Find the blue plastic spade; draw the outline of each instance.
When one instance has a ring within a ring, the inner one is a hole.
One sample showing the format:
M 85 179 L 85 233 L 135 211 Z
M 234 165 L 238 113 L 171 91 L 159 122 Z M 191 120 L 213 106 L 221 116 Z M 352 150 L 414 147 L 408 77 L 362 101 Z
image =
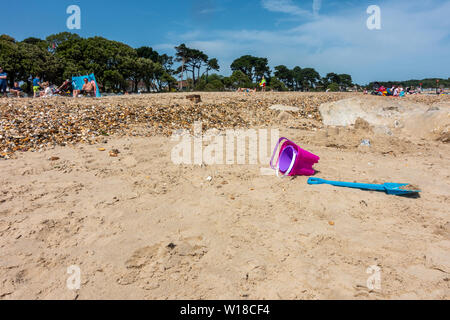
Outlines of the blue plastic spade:
M 330 181 L 318 178 L 313 177 L 308 179 L 308 184 L 312 185 L 319 184 L 327 184 L 340 187 L 345 187 L 356 188 L 366 190 L 384 191 L 388 194 L 393 195 L 404 195 L 413 194 L 421 192 L 420 190 L 411 190 L 410 184 L 404 183 L 395 183 L 373 184 L 355 183 L 334 181 Z

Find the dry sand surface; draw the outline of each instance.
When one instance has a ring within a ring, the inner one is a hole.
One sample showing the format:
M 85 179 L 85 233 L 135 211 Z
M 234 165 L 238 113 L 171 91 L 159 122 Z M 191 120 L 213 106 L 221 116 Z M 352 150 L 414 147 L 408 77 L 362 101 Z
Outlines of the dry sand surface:
M 450 97 L 408 97 L 403 100 L 354 94 L 261 93 L 250 95 L 231 93 L 201 93 L 203 102 L 196 104 L 186 100 L 182 94 L 165 94 L 96 99 L 0 100 L 0 194 L 0 299 L 342 299 L 450 299 L 450 147 L 448 143 Z M 195 120 L 203 120 L 203 128 L 265 128 L 274 129 L 320 157 L 316 177 L 335 180 L 375 183 L 406 182 L 419 186 L 423 192 L 416 198 L 390 196 L 383 193 L 321 185 L 307 186 L 307 177 L 284 178 L 261 174 L 267 163 L 238 165 L 175 165 L 170 154 L 177 143 L 169 135 L 180 129 L 191 129 Z M 67 267 L 77 265 L 81 271 L 81 288 L 73 291 L 67 288 Z M 369 290 L 367 269 L 372 266 L 380 267 L 381 287 Z M 280 111 L 269 109 L 273 105 L 297 107 L 300 111 Z M 359 145 L 366 139 L 370 140 L 370 146 Z

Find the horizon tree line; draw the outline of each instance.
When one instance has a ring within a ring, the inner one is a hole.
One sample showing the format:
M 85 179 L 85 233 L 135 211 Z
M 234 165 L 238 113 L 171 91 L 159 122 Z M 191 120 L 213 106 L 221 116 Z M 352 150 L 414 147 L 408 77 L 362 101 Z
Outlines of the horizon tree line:
M 253 88 L 257 87 L 262 78 L 266 78 L 269 88 L 280 91 L 341 91 L 354 86 L 351 75 L 330 73 L 323 77 L 313 68 L 302 68 L 296 65 L 292 70 L 284 65 L 275 66 L 273 74 L 267 58 L 244 55 L 234 60 L 230 66 L 232 74 L 227 77 L 213 72 L 219 72 L 220 66 L 217 58 L 211 58 L 203 51 L 181 44 L 175 47 L 175 57 L 160 53 L 148 46 L 133 48 L 123 43 L 100 37 L 83 38 L 74 33 L 63 32 L 48 36 L 45 40 L 32 37 L 19 41 L 7 35 L 0 35 L 0 64 L 8 74 L 9 85 L 11 86 L 16 82 L 24 82 L 24 86 L 27 91 L 31 90 L 31 82 L 32 76 L 40 75 L 42 79 L 58 85 L 73 76 L 93 73 L 106 92 L 122 92 L 128 90 L 131 83 L 131 91 L 137 92 L 139 83 L 144 83 L 147 91 L 174 91 L 180 83 L 176 80 L 185 79 L 190 90 L 207 91 L 219 91 L 235 89 L 240 87 Z M 450 85 L 450 81 L 442 79 L 441 85 Z M 431 81 L 423 80 L 424 85 L 431 85 Z M 417 83 L 421 80 L 411 80 L 411 83 Z

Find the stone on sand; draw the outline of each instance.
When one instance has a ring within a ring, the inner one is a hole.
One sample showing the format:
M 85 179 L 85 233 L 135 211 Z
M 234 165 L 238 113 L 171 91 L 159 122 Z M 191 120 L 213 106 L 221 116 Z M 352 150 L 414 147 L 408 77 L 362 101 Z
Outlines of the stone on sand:
M 293 116 L 289 113 L 285 111 L 283 111 L 278 115 L 277 119 L 280 121 L 284 121 L 283 122 L 293 119 Z

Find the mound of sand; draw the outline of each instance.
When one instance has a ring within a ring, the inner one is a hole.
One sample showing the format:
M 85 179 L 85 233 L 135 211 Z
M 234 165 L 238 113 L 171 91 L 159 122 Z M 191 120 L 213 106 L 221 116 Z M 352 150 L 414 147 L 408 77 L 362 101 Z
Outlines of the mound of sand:
M 324 124 L 328 126 L 361 126 L 357 123 L 357 119 L 361 119 L 374 127 L 377 132 L 384 132 L 390 135 L 394 133 L 400 136 L 406 136 L 413 139 L 429 139 L 438 140 L 445 142 L 449 142 L 450 118 L 450 99 L 443 101 L 439 100 L 435 102 L 430 99 L 429 103 L 418 102 L 413 99 L 390 98 L 366 96 L 367 97 L 355 97 L 323 104 L 319 108 Z

